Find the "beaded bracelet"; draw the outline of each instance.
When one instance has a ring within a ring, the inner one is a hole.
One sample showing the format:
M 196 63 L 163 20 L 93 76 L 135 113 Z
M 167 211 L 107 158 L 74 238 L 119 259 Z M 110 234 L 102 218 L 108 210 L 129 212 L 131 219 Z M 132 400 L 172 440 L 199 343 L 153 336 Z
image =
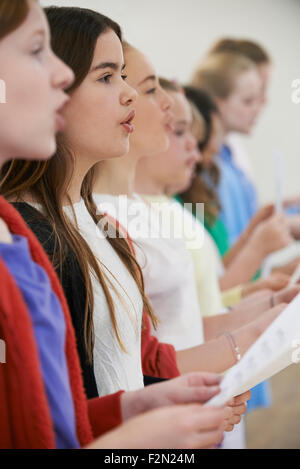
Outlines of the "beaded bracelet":
M 237 363 L 241 360 L 241 354 L 239 348 L 236 344 L 232 335 L 233 334 L 227 333 L 224 334 L 227 339 L 228 340 L 231 347 Z

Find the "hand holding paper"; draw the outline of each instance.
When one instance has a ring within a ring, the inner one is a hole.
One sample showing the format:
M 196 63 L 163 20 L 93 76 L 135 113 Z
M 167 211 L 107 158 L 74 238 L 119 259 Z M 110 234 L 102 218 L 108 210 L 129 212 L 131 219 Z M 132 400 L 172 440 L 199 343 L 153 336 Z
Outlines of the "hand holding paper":
M 256 385 L 272 376 L 292 364 L 300 362 L 300 293 L 282 312 L 268 328 L 249 349 L 239 363 L 229 370 L 221 384 L 221 392 L 206 404 L 209 405 L 222 406 L 232 398 L 252 388 Z

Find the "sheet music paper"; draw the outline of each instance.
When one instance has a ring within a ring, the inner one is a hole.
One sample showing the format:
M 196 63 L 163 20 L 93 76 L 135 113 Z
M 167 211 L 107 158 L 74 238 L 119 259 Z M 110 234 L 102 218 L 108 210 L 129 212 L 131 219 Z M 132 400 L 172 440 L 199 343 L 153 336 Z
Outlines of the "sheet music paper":
M 230 369 L 224 378 L 221 384 L 221 392 L 207 403 L 206 405 L 222 406 L 233 397 L 243 393 L 294 363 L 300 363 L 300 293 L 285 309 L 259 338 L 249 349 L 239 363 Z
M 299 264 L 292 275 L 290 281 L 289 285 L 291 286 L 296 284 L 300 279 L 300 262 Z

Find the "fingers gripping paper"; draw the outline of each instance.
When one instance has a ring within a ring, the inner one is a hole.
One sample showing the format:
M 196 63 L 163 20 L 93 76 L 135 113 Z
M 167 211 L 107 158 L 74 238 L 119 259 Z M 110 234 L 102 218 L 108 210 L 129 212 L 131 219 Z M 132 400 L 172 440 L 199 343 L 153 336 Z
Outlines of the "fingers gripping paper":
M 207 405 L 222 406 L 230 399 L 245 392 L 294 363 L 300 363 L 300 295 L 298 295 L 285 309 L 280 315 L 249 349 L 239 363 L 230 369 L 224 378 L 221 384 L 221 392 L 207 403 Z

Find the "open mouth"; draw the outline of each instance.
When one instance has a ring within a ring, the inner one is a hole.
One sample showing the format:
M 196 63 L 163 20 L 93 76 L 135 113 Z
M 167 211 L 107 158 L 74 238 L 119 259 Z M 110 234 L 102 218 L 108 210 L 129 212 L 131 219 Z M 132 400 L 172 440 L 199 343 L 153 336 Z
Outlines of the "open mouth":
M 134 131 L 134 125 L 132 124 L 133 118 L 134 120 L 135 114 L 136 114 L 134 110 L 129 113 L 129 114 L 121 124 L 126 131 L 130 134 Z

